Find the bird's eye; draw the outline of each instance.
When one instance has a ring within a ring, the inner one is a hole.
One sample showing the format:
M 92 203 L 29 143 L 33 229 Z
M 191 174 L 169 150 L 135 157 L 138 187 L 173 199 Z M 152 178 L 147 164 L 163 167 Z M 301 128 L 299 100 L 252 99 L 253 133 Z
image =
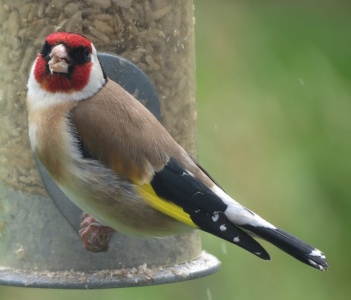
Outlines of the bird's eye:
M 69 53 L 71 60 L 72 64 L 84 64 L 91 61 L 91 54 L 89 48 L 82 46 L 78 46 L 80 47 L 72 48 L 71 47 L 70 55 Z
M 90 52 L 88 48 L 84 48 L 84 53 L 83 51 L 84 55 L 84 56 L 89 57 L 90 56 Z

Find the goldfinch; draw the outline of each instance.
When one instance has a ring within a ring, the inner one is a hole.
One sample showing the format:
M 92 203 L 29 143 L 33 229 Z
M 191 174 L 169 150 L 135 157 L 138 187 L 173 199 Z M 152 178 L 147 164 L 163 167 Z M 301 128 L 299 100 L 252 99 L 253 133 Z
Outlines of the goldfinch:
M 319 270 L 326 270 L 328 266 L 325 256 L 322 252 L 288 233 L 271 224 L 227 195 L 203 168 L 199 166 L 145 107 L 119 85 L 106 77 L 97 57 L 97 52 L 92 42 L 77 33 L 56 32 L 48 36 L 31 69 L 28 82 L 27 105 L 29 116 L 29 137 L 33 151 L 61 189 L 74 203 L 100 223 L 126 234 L 145 236 L 161 236 L 181 233 L 196 228 L 207 232 L 245 249 L 264 260 L 270 260 L 269 254 L 250 234 L 263 238 L 297 259 Z

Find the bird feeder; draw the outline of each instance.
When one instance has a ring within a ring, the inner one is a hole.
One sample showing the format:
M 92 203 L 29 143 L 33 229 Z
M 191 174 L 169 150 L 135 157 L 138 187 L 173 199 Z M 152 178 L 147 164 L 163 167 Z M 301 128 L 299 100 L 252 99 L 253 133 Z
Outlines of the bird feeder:
M 117 234 L 113 235 L 108 252 L 90 253 L 82 247 L 78 233 L 82 212 L 66 198 L 32 154 L 28 138 L 27 115 L 25 106 L 26 86 L 29 70 L 47 35 L 56 31 L 76 32 L 84 35 L 92 41 L 99 52 L 99 58 L 107 75 L 119 83 L 154 113 L 175 139 L 192 155 L 196 157 L 195 132 L 196 126 L 194 60 L 194 31 L 193 4 L 191 0 L 105 0 L 95 1 L 45 0 L 38 2 L 23 0 L 13 1 L 1 0 L 0 5 L 0 133 L 0 284 L 18 286 L 57 288 L 103 288 L 147 285 L 181 281 L 211 274 L 219 269 L 219 261 L 211 255 L 202 251 L 200 237 L 197 231 L 182 235 L 158 238 L 143 239 Z

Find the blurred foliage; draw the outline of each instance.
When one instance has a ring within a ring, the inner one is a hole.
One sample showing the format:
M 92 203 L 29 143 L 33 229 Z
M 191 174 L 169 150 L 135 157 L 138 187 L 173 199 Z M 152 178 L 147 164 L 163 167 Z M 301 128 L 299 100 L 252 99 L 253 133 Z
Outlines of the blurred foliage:
M 351 194 L 349 186 L 351 165 L 351 123 L 350 119 L 351 105 L 350 15 L 351 3 L 347 1 L 231 1 L 196 0 L 196 36 L 199 161 L 221 184 L 228 193 L 275 224 L 295 234 L 323 250 L 329 259 L 331 267 L 327 273 L 319 272 L 298 262 L 264 242 L 272 257 L 272 261 L 267 263 L 236 247 L 204 234 L 203 248 L 216 255 L 222 262 L 222 269 L 214 276 L 187 282 L 160 286 L 97 291 L 61 291 L 0 287 L 0 297 L 7 300 L 76 299 L 210 299 L 348 299 L 350 292 L 348 283 L 351 264 L 349 256 L 351 249 L 348 231 L 351 227 Z

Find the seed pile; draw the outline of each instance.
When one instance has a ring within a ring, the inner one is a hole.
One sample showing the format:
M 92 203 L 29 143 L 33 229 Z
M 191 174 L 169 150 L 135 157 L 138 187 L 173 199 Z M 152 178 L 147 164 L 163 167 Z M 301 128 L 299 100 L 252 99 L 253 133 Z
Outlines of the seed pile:
M 195 127 L 196 115 L 195 110 L 194 77 L 193 5 L 191 0 L 86 0 L 82 1 L 58 0 L 29 1 L 25 0 L 0 0 L 0 154 L 0 180 L 17 189 L 28 192 L 42 194 L 44 190 L 35 167 L 28 140 L 27 115 L 25 107 L 26 84 L 31 65 L 36 55 L 40 50 L 47 34 L 57 31 L 67 31 L 81 33 L 93 42 L 98 51 L 116 54 L 129 59 L 143 69 L 155 85 L 161 102 L 162 122 L 175 139 L 192 154 L 195 155 Z

